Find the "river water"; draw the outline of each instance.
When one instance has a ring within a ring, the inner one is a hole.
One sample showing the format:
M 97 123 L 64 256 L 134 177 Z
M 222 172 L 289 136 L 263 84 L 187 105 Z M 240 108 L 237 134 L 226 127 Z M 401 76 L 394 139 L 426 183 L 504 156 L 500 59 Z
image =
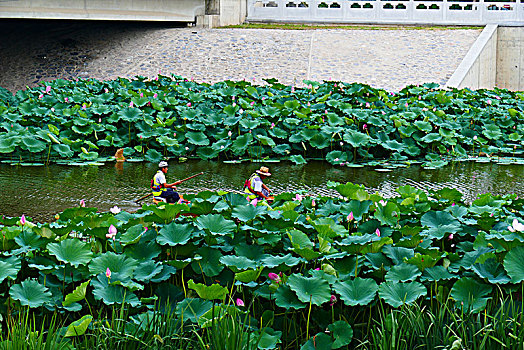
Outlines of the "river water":
M 296 165 L 286 162 L 264 164 L 256 163 L 229 164 L 217 162 L 191 160 L 183 163 L 171 161 L 167 177 L 169 183 L 201 172 L 205 174 L 187 181 L 179 186 L 179 193 L 192 193 L 204 190 L 226 190 L 241 191 L 246 178 L 262 165 L 269 166 L 272 176 L 264 181 L 275 193 L 305 190 L 314 195 L 336 195 L 337 193 L 327 188 L 328 181 L 351 182 L 364 185 L 370 193 L 378 192 L 384 196 L 389 197 L 396 195 L 395 188 L 404 185 L 408 185 L 425 190 L 447 187 L 454 188 L 463 193 L 467 201 L 473 201 L 479 193 L 503 194 L 514 193 L 524 196 L 524 165 L 503 165 L 492 163 L 458 162 L 439 169 L 428 170 L 416 165 L 405 168 L 397 168 L 387 172 L 382 172 L 370 167 L 357 168 L 337 167 L 324 162 L 314 161 L 304 165 Z M 149 193 L 150 180 L 156 171 L 156 164 L 124 162 L 107 164 L 102 166 L 72 166 L 54 165 L 34 167 L 30 166 L 12 166 L 0 163 L 0 215 L 11 216 L 19 216 L 23 214 L 37 221 L 51 220 L 55 214 L 69 207 L 78 206 L 82 199 L 90 206 L 105 211 L 116 205 L 125 210 L 132 211 L 140 207 L 135 200 Z M 150 197 L 141 203 L 150 203 Z

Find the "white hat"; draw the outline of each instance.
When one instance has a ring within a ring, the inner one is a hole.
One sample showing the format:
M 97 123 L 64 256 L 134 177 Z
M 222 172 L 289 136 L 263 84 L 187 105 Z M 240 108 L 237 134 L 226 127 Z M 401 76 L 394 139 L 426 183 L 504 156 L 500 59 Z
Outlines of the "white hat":
M 165 161 L 161 161 L 158 165 L 159 169 L 160 168 L 168 167 L 168 163 Z

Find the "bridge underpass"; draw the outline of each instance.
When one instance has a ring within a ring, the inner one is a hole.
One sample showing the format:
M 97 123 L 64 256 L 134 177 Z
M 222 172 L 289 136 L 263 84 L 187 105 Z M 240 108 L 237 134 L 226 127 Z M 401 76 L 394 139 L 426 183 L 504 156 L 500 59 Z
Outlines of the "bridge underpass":
M 67 0 L 0 0 L 0 18 L 35 19 L 99 20 L 153 21 L 194 22 L 200 21 L 208 24 L 223 25 L 240 23 L 244 20 L 246 12 L 245 0 Z

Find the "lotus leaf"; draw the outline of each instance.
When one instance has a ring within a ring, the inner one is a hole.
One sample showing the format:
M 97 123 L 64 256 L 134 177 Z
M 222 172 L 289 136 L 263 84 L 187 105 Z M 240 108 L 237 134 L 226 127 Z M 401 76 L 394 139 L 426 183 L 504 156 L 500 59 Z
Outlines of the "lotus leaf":
M 225 265 L 229 267 L 234 267 L 233 271 L 238 272 L 238 270 L 242 270 L 253 269 L 257 267 L 255 262 L 252 260 L 246 257 L 242 256 L 238 256 L 228 255 L 229 256 L 224 256 L 220 258 L 220 262 Z
M 120 285 L 113 284 L 109 284 L 109 279 L 102 273 L 98 275 L 97 279 L 92 282 L 92 286 L 94 287 L 93 293 L 95 300 L 101 300 L 107 305 L 119 304 L 123 304 L 127 303 L 134 307 L 140 305 L 140 302 L 135 294 L 130 291 L 124 287 Z
M 176 305 L 176 309 L 175 313 L 179 316 L 179 318 L 185 321 L 188 320 L 197 323 L 199 318 L 203 315 L 207 313 L 213 307 L 213 303 L 210 301 L 197 298 L 186 298 Z
M 13 256 L 4 260 L 0 260 L 0 283 L 1 283 L 7 278 L 12 279 L 10 280 L 15 280 L 21 268 L 21 261 L 17 256 Z
M 418 267 L 413 265 L 407 264 L 403 264 L 393 265 L 386 275 L 386 281 L 391 282 L 401 282 L 414 281 L 422 274 Z
M 398 307 L 405 304 L 410 304 L 417 300 L 418 298 L 427 294 L 427 290 L 421 283 L 415 282 L 401 283 L 403 282 L 382 282 L 379 287 L 379 295 L 385 302 L 394 307 Z
M 522 263 L 524 260 L 524 246 L 518 246 L 513 249 L 507 253 L 504 259 L 504 268 L 507 272 L 510 277 L 512 283 L 519 283 L 524 280 L 524 268 Z
M 176 246 L 177 245 L 184 245 L 193 237 L 198 237 L 198 233 L 195 233 L 195 228 L 189 224 L 180 224 L 172 222 L 161 229 L 157 238 L 157 242 L 162 245 Z
M 244 204 L 246 205 L 239 206 L 235 206 L 232 213 L 232 217 L 236 218 L 243 222 L 247 222 L 266 212 L 267 211 L 266 207 L 260 206 L 255 206 L 248 204 Z
M 337 349 L 343 346 L 349 345 L 353 337 L 353 331 L 350 325 L 346 321 L 340 320 L 329 325 L 328 328 L 335 340 L 332 346 L 333 349 Z
M 51 298 L 52 294 L 44 285 L 39 284 L 36 280 L 31 279 L 27 279 L 19 284 L 14 285 L 10 288 L 9 293 L 10 297 L 15 300 L 19 301 L 21 305 L 25 306 L 29 306 L 29 308 L 34 308 L 39 307 L 47 303 L 51 302 Z
M 278 287 L 275 293 L 275 304 L 280 307 L 286 309 L 293 308 L 298 310 L 306 307 L 306 304 L 300 301 L 297 296 L 290 288 L 288 285 L 282 285 Z
M 221 236 L 233 233 L 237 228 L 234 222 L 230 220 L 224 219 L 223 215 L 215 214 L 209 214 L 197 218 L 196 223 L 199 228 L 204 230 L 208 230 L 212 235 L 217 235 Z
M 134 271 L 138 264 L 136 260 L 132 258 L 125 255 L 121 255 L 113 252 L 106 252 L 93 259 L 89 265 L 89 272 L 93 275 L 105 274 L 107 269 L 111 271 L 113 279 L 117 278 L 124 279 L 132 276 Z
M 83 300 L 86 296 L 87 287 L 91 280 L 87 280 L 89 281 L 84 282 L 73 290 L 72 292 L 66 295 L 63 302 L 62 301 L 62 305 L 66 307 L 70 305 L 79 301 Z
M 300 350 L 313 350 L 322 349 L 329 350 L 333 349 L 333 344 L 332 340 L 330 336 L 324 333 L 318 333 L 307 341 L 305 344 L 300 347 Z
M 448 280 L 453 279 L 458 277 L 459 276 L 449 273 L 448 270 L 443 266 L 433 266 L 435 267 L 426 268 L 423 273 L 421 277 L 421 281 L 433 281 Z
M 264 350 L 267 349 L 273 349 L 277 348 L 277 344 L 281 343 L 280 337 L 281 339 L 282 333 L 283 332 L 273 330 L 273 329 L 268 327 L 264 327 L 261 331 L 260 337 L 258 341 L 258 349 Z
M 479 277 L 487 279 L 490 283 L 495 284 L 505 284 L 510 282 L 511 280 L 506 274 L 502 265 L 498 263 L 495 259 L 489 258 L 481 264 L 477 263 L 472 266 L 472 269 Z
M 89 315 L 85 315 L 78 320 L 73 322 L 68 326 L 64 335 L 64 337 L 80 336 L 85 334 L 89 325 L 93 319 L 93 316 Z
M 376 293 L 378 289 L 378 285 L 376 283 L 373 279 L 365 279 L 357 277 L 355 279 L 342 282 L 338 282 L 333 285 L 334 290 L 339 294 L 345 305 L 351 306 L 360 305 L 367 305 L 375 299 Z
M 196 291 L 200 298 L 207 300 L 224 299 L 228 293 L 228 289 L 217 284 L 213 284 L 209 286 L 199 283 L 194 283 L 192 279 L 187 282 L 188 288 L 192 289 Z
M 47 146 L 48 145 L 44 142 L 31 136 L 23 136 L 21 139 L 21 144 L 22 148 L 34 153 L 42 152 Z
M 451 290 L 450 294 L 452 298 L 456 300 L 457 306 L 465 311 L 476 313 L 484 310 L 486 306 L 487 302 L 491 298 L 487 296 L 492 292 L 492 287 L 482 283 L 477 282 L 475 279 L 468 277 L 464 277 L 456 281 Z
M 420 233 L 423 234 L 430 238 L 442 239 L 445 235 L 450 233 L 454 233 L 460 230 L 460 225 L 459 221 L 455 219 L 452 215 L 447 212 L 441 211 L 431 211 L 424 214 L 420 219 L 422 226 L 428 227 L 428 229 Z
M 290 267 L 298 265 L 302 260 L 289 254 L 288 254 L 284 256 L 275 256 L 271 255 L 264 257 L 261 261 L 263 265 L 269 268 L 273 268 L 282 265 L 286 264 L 285 265 Z
M 301 302 L 308 303 L 310 302 L 315 305 L 319 306 L 329 301 L 331 296 L 329 285 L 325 280 L 315 277 L 310 278 L 301 276 L 302 275 L 294 274 L 288 278 L 288 284 L 291 290 L 295 292 L 298 298 Z
M 224 265 L 219 262 L 222 257 L 221 252 L 217 249 L 209 248 L 211 247 L 204 246 L 197 251 L 195 256 L 200 256 L 202 259 L 202 261 L 197 260 L 193 261 L 191 265 L 193 270 L 198 274 L 202 273 L 210 277 L 216 276 L 224 269 Z
M 90 246 L 76 239 L 66 239 L 58 243 L 50 243 L 46 246 L 51 255 L 55 256 L 58 260 L 63 262 L 68 263 L 75 267 L 82 265 L 87 265 L 91 261 L 93 254 L 91 251 Z

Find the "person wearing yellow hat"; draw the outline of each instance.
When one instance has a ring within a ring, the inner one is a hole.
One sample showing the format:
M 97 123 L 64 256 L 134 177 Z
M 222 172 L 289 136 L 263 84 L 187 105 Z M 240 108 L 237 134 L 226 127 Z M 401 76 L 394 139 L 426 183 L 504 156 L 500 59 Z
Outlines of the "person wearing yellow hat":
M 269 195 L 271 191 L 263 182 L 263 180 L 272 175 L 269 171 L 268 167 L 263 166 L 257 170 L 245 181 L 244 188 L 244 192 L 246 193 L 249 200 L 260 199 L 258 200 L 267 199 L 265 200 L 271 199 Z

